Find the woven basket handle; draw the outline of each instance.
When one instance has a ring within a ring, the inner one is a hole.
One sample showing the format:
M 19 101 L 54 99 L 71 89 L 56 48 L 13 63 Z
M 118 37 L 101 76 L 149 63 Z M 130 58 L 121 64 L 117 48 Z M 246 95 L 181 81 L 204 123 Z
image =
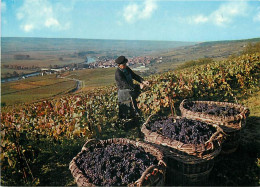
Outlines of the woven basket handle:
M 156 175 L 159 171 L 158 167 L 159 166 L 153 165 L 151 166 L 147 169 L 146 170 L 142 175 L 135 183 L 137 186 L 142 186 L 144 181 L 148 179 L 151 175 Z
M 139 179 L 134 183 L 138 186 L 142 186 L 144 181 L 147 180 L 148 180 L 149 177 L 153 175 L 153 176 L 157 175 L 158 172 L 162 173 L 162 170 L 167 167 L 166 163 L 162 160 L 160 160 L 159 159 L 158 166 L 154 165 L 151 166 L 147 169 L 146 170 L 142 175 L 140 179 Z
M 167 165 L 163 160 L 159 160 L 158 165 L 163 167 L 167 167 Z
M 145 123 L 143 124 L 147 125 L 150 120 L 150 118 L 155 114 L 151 114 L 147 119 Z
M 214 149 L 214 145 L 213 141 L 218 141 L 216 142 L 220 145 L 223 137 L 222 134 L 223 134 L 227 135 L 226 134 L 221 128 L 217 127 L 217 130 L 205 144 L 206 148 L 209 144 L 212 150 Z
M 83 144 L 82 151 L 87 150 L 87 148 L 88 146 L 93 144 L 96 143 L 100 142 L 100 140 L 93 139 L 89 139 L 89 141 L 88 139 L 84 145 Z
M 184 105 L 183 107 L 184 103 L 188 100 L 186 99 L 184 99 L 180 104 L 180 108 L 184 108 Z

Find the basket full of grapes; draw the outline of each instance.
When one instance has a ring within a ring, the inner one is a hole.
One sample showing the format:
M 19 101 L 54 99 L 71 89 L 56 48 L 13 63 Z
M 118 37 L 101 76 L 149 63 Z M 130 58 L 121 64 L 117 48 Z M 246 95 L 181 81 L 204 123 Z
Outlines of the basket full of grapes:
M 225 102 L 203 101 L 191 101 L 184 99 L 180 105 L 180 109 L 183 117 L 205 121 L 211 123 L 217 124 L 226 132 L 231 132 L 239 130 L 244 127 L 246 123 L 246 119 L 250 113 L 248 108 L 238 104 L 231 103 Z
M 205 176 L 202 178 L 207 178 L 214 165 L 214 159 L 220 152 L 223 139 L 224 136 L 221 128 L 213 124 L 209 124 L 197 120 L 193 120 L 177 116 L 177 117 L 153 115 L 150 115 L 140 130 L 144 133 L 145 140 L 159 146 L 167 158 L 167 175 L 174 176 L 169 178 L 178 179 L 182 182 L 177 185 L 189 185 L 198 182 L 202 179 L 201 176 Z M 182 175 L 175 175 L 179 173 Z M 165 179 L 168 180 L 169 176 Z
M 144 134 L 147 141 L 157 144 L 170 147 L 181 153 L 188 155 L 192 155 L 199 158 L 203 158 L 207 155 L 214 155 L 215 151 L 219 149 L 223 140 L 223 131 L 216 125 L 212 124 L 208 124 L 204 122 L 196 120 L 189 119 L 177 116 L 178 117 L 161 116 L 151 115 L 143 125 L 141 130 Z
M 116 139 L 100 140 L 95 140 L 93 139 L 86 142 L 81 151 L 71 162 L 69 168 L 78 186 L 137 186 L 150 185 L 148 186 L 164 185 L 166 168 L 166 164 L 163 159 L 163 155 L 160 150 L 149 144 L 142 142 L 121 138 L 114 138 Z
M 186 117 L 190 119 L 195 119 L 207 122 L 216 124 L 223 129 L 226 135 L 225 141 L 222 146 L 222 153 L 227 154 L 232 153 L 237 150 L 241 138 L 240 133 L 241 129 L 246 126 L 246 119 L 249 115 L 250 112 L 248 108 L 238 104 L 231 103 L 225 102 L 203 101 L 193 101 L 183 100 L 180 105 L 180 109 L 183 117 Z

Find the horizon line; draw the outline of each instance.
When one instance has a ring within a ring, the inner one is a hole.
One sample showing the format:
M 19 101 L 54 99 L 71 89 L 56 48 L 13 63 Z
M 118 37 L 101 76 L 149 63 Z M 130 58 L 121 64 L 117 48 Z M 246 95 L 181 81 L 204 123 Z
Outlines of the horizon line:
M 37 37 L 31 36 L 33 37 L 27 36 L 1 36 L 1 38 L 31 38 L 48 39 L 70 39 L 87 40 L 107 40 L 124 41 L 146 41 L 163 42 L 175 42 L 192 43 L 198 43 L 213 42 L 236 41 L 247 40 L 260 39 L 260 37 L 250 38 L 237 39 L 233 39 L 227 40 L 229 39 L 221 40 L 215 40 L 197 41 L 187 41 L 169 40 L 148 40 L 146 39 L 142 40 L 134 39 L 136 40 L 128 39 L 108 39 L 86 38 L 66 38 L 68 37 L 63 38 L 59 37 Z

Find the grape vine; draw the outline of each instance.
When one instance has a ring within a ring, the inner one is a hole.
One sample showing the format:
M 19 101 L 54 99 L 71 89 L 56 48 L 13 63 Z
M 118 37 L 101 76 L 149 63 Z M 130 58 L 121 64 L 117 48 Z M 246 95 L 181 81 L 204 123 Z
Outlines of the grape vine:
M 108 133 L 112 123 L 116 123 L 118 114 L 117 93 L 116 86 L 112 86 L 72 95 L 66 95 L 44 101 L 12 107 L 3 107 L 1 113 L 1 151 L 2 173 L 1 177 L 2 181 L 8 181 L 4 185 L 10 185 L 8 176 L 12 175 L 15 178 L 20 178 L 25 182 L 20 184 L 31 184 L 35 185 L 35 183 L 28 183 L 28 181 L 36 181 L 35 176 L 41 176 L 30 169 L 34 162 L 41 153 L 37 146 L 33 146 L 32 142 L 36 143 L 50 138 L 54 141 L 61 141 L 66 138 L 69 139 L 75 139 L 80 137 L 93 138 L 99 137 L 103 132 Z M 171 108 L 176 114 L 175 110 L 183 99 L 225 101 L 235 102 L 238 96 L 249 94 L 252 88 L 259 89 L 260 71 L 260 53 L 255 53 L 225 60 L 188 68 L 177 71 L 170 71 L 166 73 L 151 76 L 146 78 L 151 84 L 150 88 L 142 92 L 138 99 L 139 107 L 143 114 L 147 116 L 154 112 L 163 111 Z

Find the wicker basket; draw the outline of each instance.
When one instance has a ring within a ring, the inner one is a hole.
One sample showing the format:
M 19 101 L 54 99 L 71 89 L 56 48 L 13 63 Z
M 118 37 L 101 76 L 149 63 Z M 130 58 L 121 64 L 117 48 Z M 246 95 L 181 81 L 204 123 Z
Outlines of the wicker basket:
M 210 173 L 213 167 L 212 167 L 204 172 L 191 174 L 184 174 L 184 173 L 172 168 L 168 168 L 167 170 L 166 177 L 166 184 L 171 186 L 174 185 L 178 185 L 184 186 L 182 185 L 189 186 L 196 186 L 207 185 Z
M 181 112 L 183 117 L 204 121 L 210 123 L 218 124 L 225 132 L 231 132 L 242 129 L 246 124 L 246 119 L 250 113 L 248 108 L 238 104 L 224 102 L 204 101 L 192 101 L 195 103 L 202 103 L 210 105 L 214 104 L 220 106 L 228 106 L 233 108 L 239 111 L 240 112 L 239 114 L 234 116 L 224 117 L 207 114 L 200 112 L 194 112 L 184 107 L 186 102 L 190 102 L 186 99 L 181 102 L 180 107 Z
M 171 139 L 160 134 L 159 133 L 150 131 L 147 127 L 148 124 L 158 118 L 157 116 L 153 116 L 151 115 L 143 125 L 141 130 L 145 136 L 145 140 L 152 143 L 157 145 L 165 155 L 167 159 L 167 166 L 168 164 L 167 172 L 167 176 L 172 176 L 169 178 L 175 178 L 177 173 L 172 173 L 172 171 L 177 171 L 187 178 L 184 181 L 188 182 L 181 185 L 192 183 L 195 181 L 199 183 L 201 181 L 201 177 L 200 173 L 205 173 L 210 172 L 214 164 L 214 159 L 219 154 L 221 150 L 221 146 L 223 138 L 222 130 L 217 126 L 210 124 L 216 128 L 216 132 L 212 135 L 209 141 L 204 144 L 195 145 L 191 144 L 185 144 L 176 140 Z M 173 119 L 180 119 L 180 117 L 177 117 Z M 155 119 L 151 120 L 152 116 Z M 205 175 L 206 177 L 209 175 Z
M 188 110 L 190 109 L 185 108 L 185 103 L 190 101 L 184 99 L 180 105 L 180 109 L 182 114 L 182 117 L 203 121 L 209 123 L 213 123 L 220 126 L 227 135 L 226 140 L 223 144 L 222 151 L 222 153 L 230 153 L 234 152 L 237 148 L 239 144 L 240 138 L 240 131 L 246 124 L 246 119 L 250 113 L 249 109 L 238 104 L 224 102 L 204 101 L 192 101 L 195 103 L 202 103 L 210 105 L 227 106 L 234 108 L 240 112 L 239 114 L 234 116 L 224 117 L 207 114 L 200 112 L 195 112 Z
M 238 131 L 228 132 L 226 132 L 227 134 L 226 140 L 224 141 L 222 145 L 222 149 L 221 153 L 224 154 L 230 154 L 236 151 L 239 146 L 241 138 L 241 134 L 240 130 L 236 130 Z
M 75 157 L 74 157 L 70 163 L 69 168 L 78 186 L 96 186 L 88 181 L 90 180 L 84 175 L 84 173 L 78 167 L 76 163 L 76 159 L 85 151 L 86 151 L 90 150 L 88 148 L 90 145 L 97 144 L 104 146 L 108 145 L 112 143 L 118 144 L 122 145 L 131 144 L 137 147 L 141 147 L 146 151 L 144 152 L 148 152 L 157 158 L 158 162 L 158 165 L 153 165 L 146 169 L 146 170 L 138 180 L 133 183 L 128 185 L 129 186 L 141 186 L 145 185 L 152 186 L 160 186 L 164 185 L 165 179 L 166 168 L 166 164 L 163 158 L 163 153 L 159 150 L 153 146 L 143 142 L 140 142 L 122 138 L 114 138 L 116 139 L 100 140 L 95 140 L 93 139 L 86 142 L 83 147 L 80 153 Z

